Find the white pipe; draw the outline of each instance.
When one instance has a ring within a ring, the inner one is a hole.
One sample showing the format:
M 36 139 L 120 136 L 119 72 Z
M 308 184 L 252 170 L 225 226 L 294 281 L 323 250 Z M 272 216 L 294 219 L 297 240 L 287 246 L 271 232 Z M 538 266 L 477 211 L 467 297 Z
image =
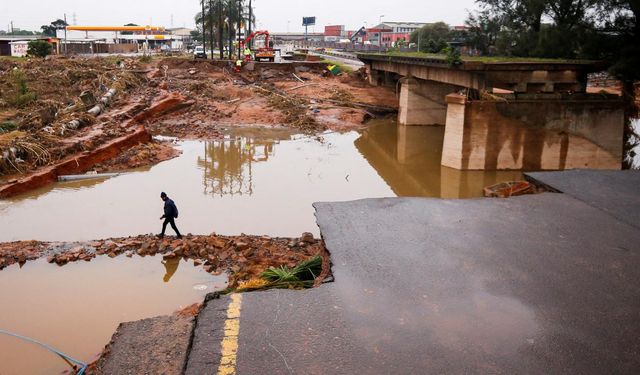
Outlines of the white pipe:
M 102 174 L 91 174 L 77 175 L 73 175 L 59 176 L 58 179 L 59 182 L 77 181 L 94 179 L 107 178 L 117 177 L 123 174 L 121 173 L 104 173 Z

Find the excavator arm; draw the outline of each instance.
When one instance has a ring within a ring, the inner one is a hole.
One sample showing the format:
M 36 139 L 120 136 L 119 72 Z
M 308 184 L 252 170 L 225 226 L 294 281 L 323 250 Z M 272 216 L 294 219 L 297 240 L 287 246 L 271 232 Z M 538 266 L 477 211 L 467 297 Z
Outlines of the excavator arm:
M 268 31 L 255 31 L 246 38 L 242 43 L 242 47 L 246 46 L 250 41 L 256 37 L 261 35 L 265 35 L 266 39 L 265 46 L 269 48 L 269 39 L 270 35 Z

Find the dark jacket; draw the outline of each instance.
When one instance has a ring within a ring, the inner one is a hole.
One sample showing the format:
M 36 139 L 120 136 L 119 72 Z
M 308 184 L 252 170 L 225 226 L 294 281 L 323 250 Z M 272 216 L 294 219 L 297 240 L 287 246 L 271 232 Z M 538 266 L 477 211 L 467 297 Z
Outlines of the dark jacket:
M 167 199 L 164 204 L 164 211 L 165 217 L 170 219 L 174 218 L 178 218 L 178 210 L 173 200 L 167 198 Z

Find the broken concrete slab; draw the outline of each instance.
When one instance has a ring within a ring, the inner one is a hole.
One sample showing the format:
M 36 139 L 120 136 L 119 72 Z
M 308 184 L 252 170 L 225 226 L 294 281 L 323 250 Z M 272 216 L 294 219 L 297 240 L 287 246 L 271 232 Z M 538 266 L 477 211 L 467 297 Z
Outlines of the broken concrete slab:
M 207 296 L 204 307 L 197 316 L 191 349 L 188 360 L 185 367 L 184 375 L 214 375 L 218 373 L 218 367 L 222 358 L 221 345 L 224 335 L 224 329 L 230 298 L 226 296 L 221 297 L 217 295 L 211 295 Z
M 639 344 L 636 337 L 640 327 L 637 313 L 640 309 L 640 231 L 570 196 L 551 193 L 508 199 L 448 200 L 413 198 L 370 199 L 352 202 L 315 204 L 319 226 L 332 257 L 335 282 L 308 291 L 272 291 L 242 294 L 236 370 L 238 374 L 269 373 L 341 374 L 438 373 L 576 373 L 587 374 L 640 372 Z M 211 338 L 224 319 L 219 311 L 207 317 L 215 327 L 206 329 Z M 207 342 L 207 347 L 221 347 L 214 339 Z M 219 354 L 203 354 L 216 360 Z
M 163 374 L 170 375 L 182 373 L 186 362 L 191 337 L 194 325 L 194 317 L 176 314 L 172 316 L 166 316 L 126 323 L 122 323 L 114 335 L 109 345 L 105 348 L 105 353 L 98 361 L 89 373 L 93 374 Z
M 607 171 L 573 170 L 574 171 L 525 173 L 526 178 L 535 183 L 545 185 L 602 210 L 628 224 L 640 228 L 640 171 L 635 170 L 619 171 Z

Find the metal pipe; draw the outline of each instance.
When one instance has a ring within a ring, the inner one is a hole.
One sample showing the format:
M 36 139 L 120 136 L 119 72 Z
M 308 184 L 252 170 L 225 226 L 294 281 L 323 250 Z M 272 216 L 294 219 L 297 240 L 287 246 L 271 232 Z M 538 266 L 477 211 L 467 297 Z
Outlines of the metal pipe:
M 59 182 L 63 182 L 78 181 L 94 179 L 108 178 L 117 177 L 124 174 L 122 173 L 105 173 L 101 174 L 93 174 L 75 175 L 71 175 L 59 176 L 58 179 Z

